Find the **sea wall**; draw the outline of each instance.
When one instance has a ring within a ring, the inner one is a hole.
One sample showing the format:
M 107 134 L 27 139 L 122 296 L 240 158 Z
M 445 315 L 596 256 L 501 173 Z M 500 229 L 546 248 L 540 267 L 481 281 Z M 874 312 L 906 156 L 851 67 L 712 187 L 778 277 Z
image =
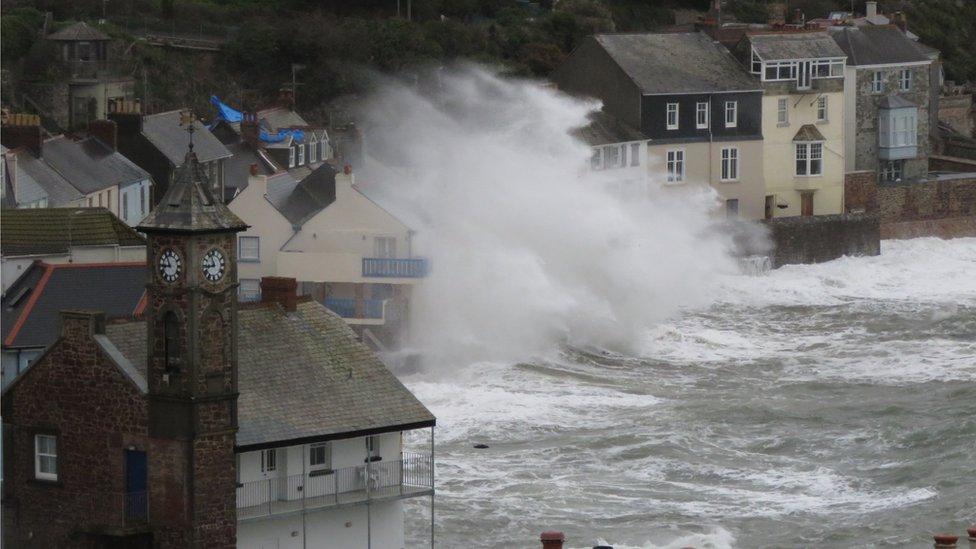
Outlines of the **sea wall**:
M 802 264 L 826 262 L 846 255 L 851 256 L 879 255 L 880 251 L 880 225 L 878 215 L 854 213 L 835 215 L 785 217 L 765 221 L 773 247 L 770 257 L 774 268 L 789 264 Z
M 912 183 L 879 185 L 877 189 L 878 214 L 881 220 L 883 238 L 912 238 L 922 236 L 934 236 L 945 238 L 976 236 L 976 175 L 969 174 L 957 176 L 944 176 L 938 179 Z

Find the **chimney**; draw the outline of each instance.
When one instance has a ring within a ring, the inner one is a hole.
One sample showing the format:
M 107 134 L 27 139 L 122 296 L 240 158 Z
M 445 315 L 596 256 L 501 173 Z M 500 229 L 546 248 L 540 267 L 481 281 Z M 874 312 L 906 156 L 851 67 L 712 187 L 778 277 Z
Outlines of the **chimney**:
M 23 147 L 30 151 L 35 157 L 41 157 L 43 141 L 42 130 L 39 116 L 30 114 L 10 114 L 7 118 L 6 124 L 0 130 L 0 142 L 10 149 Z
M 115 121 L 98 119 L 90 121 L 88 129 L 90 135 L 98 139 L 114 151 L 117 151 L 118 135 L 118 128 Z
M 258 147 L 258 141 L 260 133 L 260 129 L 258 123 L 256 114 L 252 112 L 243 112 L 240 124 L 240 133 L 243 141 L 256 150 Z
M 867 18 L 871 18 L 877 16 L 878 12 L 877 7 L 877 1 L 866 1 L 865 8 L 866 12 L 865 14 Z
M 261 294 L 261 301 L 264 303 L 278 303 L 287 311 L 295 311 L 297 306 L 297 282 L 295 278 L 277 277 L 263 277 L 260 282 Z
M 543 549 L 562 549 L 565 538 L 562 532 L 549 531 L 541 533 L 540 538 Z
M 900 29 L 903 33 L 907 33 L 907 18 L 905 13 L 901 11 L 897 11 L 892 14 L 891 18 L 891 22 Z
M 768 14 L 768 22 L 771 27 L 782 27 L 786 22 L 786 5 L 782 2 L 773 2 L 767 6 Z
M 108 112 L 106 118 L 116 124 L 116 135 L 122 135 L 124 139 L 134 139 L 142 130 L 142 121 L 141 104 L 139 100 L 130 101 L 128 100 L 119 100 L 115 101 L 111 101 L 108 106 Z M 116 138 L 116 145 L 119 143 Z
M 64 310 L 60 312 L 60 339 L 76 343 L 89 340 L 93 335 L 105 333 L 105 315 L 102 311 L 79 310 Z M 48 266 L 47 269 L 52 269 L 52 266 Z
M 249 169 L 250 176 L 255 176 L 259 175 L 259 168 L 258 164 L 254 163 L 250 164 Z
M 289 109 L 293 110 L 295 105 L 295 93 L 293 89 L 285 88 L 281 88 L 279 91 L 279 106 Z

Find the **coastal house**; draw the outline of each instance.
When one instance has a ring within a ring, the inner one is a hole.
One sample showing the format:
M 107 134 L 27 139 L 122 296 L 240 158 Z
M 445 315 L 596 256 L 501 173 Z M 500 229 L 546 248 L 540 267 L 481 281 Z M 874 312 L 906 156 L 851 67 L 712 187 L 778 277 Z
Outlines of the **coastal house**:
M 266 278 L 262 283 L 262 303 L 238 304 L 237 234 L 248 227 L 213 196 L 206 172 L 190 153 L 161 204 L 138 228 L 148 236 L 147 263 L 140 271 L 147 297 L 141 318 L 109 319 L 105 313 L 88 310 L 62 311 L 57 340 L 2 395 L 4 430 L 4 544 L 13 547 L 140 547 L 345 548 L 359 546 L 390 549 L 403 548 L 404 499 L 433 496 L 433 416 L 355 336 L 345 323 L 321 304 L 298 296 L 294 279 Z M 404 452 L 403 432 L 429 430 L 429 445 L 420 444 L 417 453 Z
M 225 181 L 225 164 L 232 154 L 210 131 L 207 126 L 191 115 L 189 124 L 183 118 L 189 112 L 185 110 L 174 110 L 144 116 L 139 102 L 121 102 L 113 105 L 107 117 L 118 125 L 120 151 L 138 165 L 151 174 L 156 184 L 152 205 L 158 204 L 184 161 L 184 154 L 191 140 L 199 162 L 207 174 L 216 196 L 223 197 Z M 193 129 L 192 135 L 186 130 L 190 125 Z
M 3 128 L 2 138 L 5 146 L 11 149 L 24 149 L 15 153 L 17 166 L 28 177 L 18 178 L 13 188 L 13 200 L 21 207 L 40 207 L 65 206 L 104 207 L 131 226 L 136 225 L 149 212 L 152 181 L 150 174 L 131 161 L 116 149 L 119 143 L 116 125 L 112 121 L 92 120 L 88 127 L 88 136 L 77 140 L 61 135 L 44 140 L 39 118 L 33 115 L 10 116 Z
M 605 111 L 621 122 L 639 131 L 647 140 L 647 166 L 652 180 L 677 188 L 693 184 L 711 185 L 722 200 L 721 215 L 756 219 L 763 218 L 764 173 L 763 168 L 762 87 L 745 73 L 726 49 L 703 33 L 633 33 L 595 35 L 584 40 L 550 77 L 561 89 L 570 93 L 601 99 Z
M 241 299 L 247 301 L 260 299 L 259 280 L 266 276 L 282 276 L 298 279 L 300 293 L 310 296 L 341 316 L 361 333 L 366 331 L 384 341 L 394 341 L 406 326 L 411 287 L 422 281 L 427 272 L 427 260 L 413 255 L 412 231 L 403 223 L 356 188 L 351 168 L 339 173 L 326 162 L 300 180 L 290 171 L 251 176 L 248 185 L 229 205 L 231 211 L 252 225 L 238 236 Z
M 845 140 L 844 71 L 846 55 L 826 31 L 785 30 L 747 32 L 733 51 L 765 92 L 762 97 L 763 171 L 765 175 L 766 193 L 764 207 L 766 219 L 784 216 L 838 214 L 843 211 L 845 161 L 844 148 Z
M 930 81 L 932 58 L 894 25 L 867 25 L 863 26 L 834 26 L 827 30 L 847 57 L 845 72 L 845 167 L 848 172 L 868 170 L 877 172 L 879 182 L 912 181 L 928 175 L 929 165 L 932 86 L 937 84 Z
M 589 115 L 589 124 L 576 130 L 575 135 L 591 147 L 592 151 L 589 167 L 591 174 L 608 185 L 614 191 L 625 196 L 639 196 L 645 193 L 649 179 L 647 147 L 647 140 L 643 134 L 621 122 L 604 110 Z

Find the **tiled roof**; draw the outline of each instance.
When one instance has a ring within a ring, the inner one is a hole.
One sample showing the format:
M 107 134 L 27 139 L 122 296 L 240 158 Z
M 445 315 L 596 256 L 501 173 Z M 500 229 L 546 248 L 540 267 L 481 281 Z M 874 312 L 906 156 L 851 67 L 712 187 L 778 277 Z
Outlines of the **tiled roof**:
M 798 142 L 806 142 L 825 141 L 826 139 L 816 126 L 811 124 L 807 124 L 802 126 L 794 136 L 793 141 Z
M 270 203 L 294 226 L 299 226 L 334 202 L 336 197 L 335 180 L 336 173 L 333 167 L 327 163 L 323 163 L 300 181 L 296 181 L 291 174 L 282 174 L 269 181 L 267 197 Z
M 587 144 L 592 146 L 645 140 L 647 139 L 642 133 L 620 121 L 605 111 L 600 111 L 589 114 L 590 123 L 586 126 L 577 129 L 574 133 Z
M 14 256 L 65 253 L 73 246 L 109 245 L 130 246 L 145 246 L 145 240 L 133 229 L 124 223 L 108 210 L 103 208 L 29 208 L 4 211 L 0 219 L 0 250 L 4 256 Z
M 766 61 L 819 58 L 840 58 L 845 57 L 845 53 L 830 36 L 827 32 L 788 32 L 790 33 L 750 34 L 749 39 L 759 57 Z
M 250 175 L 251 165 L 258 165 L 258 175 L 271 175 L 275 171 L 269 163 L 267 159 L 244 142 L 225 145 L 233 155 L 224 162 L 225 204 L 238 193 L 247 188 Z
M 877 106 L 881 109 L 889 109 L 908 108 L 917 107 L 916 104 L 898 95 L 888 95 L 881 100 Z
M 243 306 L 239 312 L 238 343 L 239 386 L 237 447 L 252 447 L 294 441 L 324 440 L 355 432 L 393 430 L 408 426 L 414 428 L 433 425 L 436 419 L 387 368 L 371 350 L 359 341 L 343 320 L 319 303 L 306 300 L 299 303 L 295 312 L 287 312 L 274 303 Z M 107 336 L 140 373 L 145 374 L 146 331 L 144 322 L 135 321 L 106 326 Z
M 3 347 L 26 348 L 41 348 L 49 345 L 57 339 L 60 311 L 71 309 L 102 310 L 109 316 L 130 316 L 136 313 L 145 292 L 146 276 L 146 267 L 144 263 L 118 263 L 88 264 L 76 263 L 52 265 L 36 262 L 8 289 L 2 299 L 3 329 Z
M 49 206 L 56 207 L 84 198 L 84 195 L 54 169 L 42 160 L 35 157 L 26 149 L 18 149 L 11 152 L 16 158 L 16 198 L 19 203 L 26 204 L 47 197 Z
M 142 133 L 175 167 L 181 166 L 184 160 L 189 140 L 189 133 L 180 124 L 180 111 L 176 110 L 162 113 L 143 116 Z M 200 162 L 206 162 L 231 156 L 230 152 L 210 131 L 207 127 L 198 120 L 194 120 L 193 124 L 194 128 L 193 136 L 194 150 Z
M 92 136 L 77 142 L 63 136 L 59 136 L 43 142 L 42 159 L 66 179 L 79 191 L 85 194 L 95 192 L 117 185 L 125 185 L 149 179 L 150 175 L 127 158 Z
M 829 31 L 831 36 L 848 57 L 847 64 L 853 66 L 908 63 L 924 62 L 929 60 L 929 56 L 920 49 L 919 45 L 908 38 L 897 27 L 890 25 L 883 26 L 839 27 L 831 27 Z
M 110 37 L 101 31 L 90 26 L 84 22 L 78 22 L 45 37 L 49 40 L 64 41 L 101 41 L 110 40 Z
M 275 107 L 260 111 L 257 114 L 259 121 L 264 123 L 273 131 L 284 128 L 308 126 L 309 124 L 296 112 L 290 109 L 283 107 Z
M 599 34 L 592 37 L 602 47 L 639 87 L 643 93 L 687 93 L 725 91 L 751 91 L 760 89 L 758 83 L 747 74 L 726 49 L 703 33 L 637 33 L 633 34 Z

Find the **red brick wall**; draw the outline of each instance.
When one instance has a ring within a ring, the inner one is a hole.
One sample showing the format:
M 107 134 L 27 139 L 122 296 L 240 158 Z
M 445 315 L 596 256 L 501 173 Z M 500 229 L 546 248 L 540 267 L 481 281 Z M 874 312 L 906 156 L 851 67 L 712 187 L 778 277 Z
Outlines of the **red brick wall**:
M 845 196 L 844 201 L 846 213 L 870 212 L 875 210 L 877 206 L 877 177 L 875 171 L 858 171 L 845 174 Z

